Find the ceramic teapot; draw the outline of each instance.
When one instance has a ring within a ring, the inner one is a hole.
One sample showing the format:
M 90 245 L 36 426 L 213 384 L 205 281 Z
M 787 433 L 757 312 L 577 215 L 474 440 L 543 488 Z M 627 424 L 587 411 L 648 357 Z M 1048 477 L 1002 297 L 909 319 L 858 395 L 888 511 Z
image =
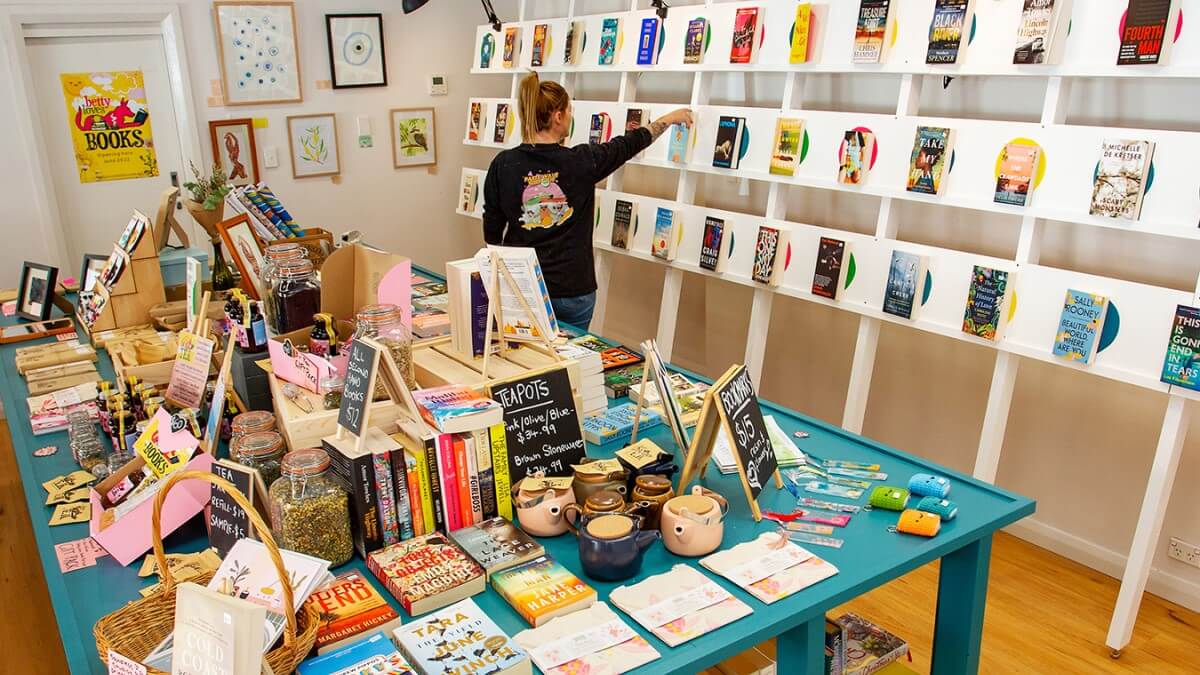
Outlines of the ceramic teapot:
M 518 488 L 514 502 L 518 522 L 524 531 L 534 536 L 547 537 L 560 535 L 568 531 L 569 525 L 563 513 L 567 507 L 576 505 L 573 488 L 533 487 L 527 489 L 523 484 Z
M 591 578 L 602 581 L 621 581 L 637 575 L 640 570 L 645 551 L 661 536 L 656 530 L 641 530 L 641 515 L 626 513 L 581 514 L 578 531 L 579 555 L 584 573 Z
M 728 511 L 728 502 L 718 494 L 697 485 L 692 487 L 690 494 L 684 494 L 668 500 L 663 506 L 661 513 L 661 528 L 664 544 L 668 550 L 677 555 L 692 557 L 705 555 L 719 548 L 723 537 L 723 520 Z

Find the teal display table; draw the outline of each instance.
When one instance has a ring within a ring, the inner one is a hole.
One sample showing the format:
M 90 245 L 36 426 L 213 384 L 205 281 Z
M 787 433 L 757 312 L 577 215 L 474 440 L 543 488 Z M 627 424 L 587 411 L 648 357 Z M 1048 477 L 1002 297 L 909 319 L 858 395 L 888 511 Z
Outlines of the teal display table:
M 773 415 L 788 434 L 800 430 L 812 435 L 796 443 L 819 457 L 879 463 L 890 476 L 889 484 L 904 485 L 912 473 L 927 472 L 948 476 L 954 483 L 949 497 L 960 505 L 959 514 L 933 540 L 886 532 L 898 515 L 888 511 L 866 511 L 854 516 L 849 526 L 835 533 L 846 542 L 841 549 L 806 546 L 838 567 L 840 573 L 782 601 L 767 606 L 727 581 L 702 569 L 695 559 L 679 558 L 657 543 L 646 553 L 641 579 L 681 563 L 695 566 L 753 608 L 754 613 L 714 632 L 672 649 L 622 614 L 663 656 L 635 672 L 690 675 L 772 637 L 778 637 L 779 672 L 819 674 L 823 671 L 823 616 L 831 609 L 934 560 L 941 559 L 932 673 L 956 675 L 977 672 L 993 532 L 1035 512 L 1034 501 L 764 401 L 763 415 Z M 96 566 L 62 575 L 59 570 L 53 545 L 88 536 L 87 524 L 50 527 L 42 482 L 75 469 L 65 432 L 33 437 L 28 424 L 25 381 L 14 370 L 14 345 L 0 346 L 0 390 L 40 555 L 69 666 L 77 674 L 106 672 L 95 650 L 92 627 L 99 618 L 139 596 L 137 590 L 157 580 L 138 578 L 136 564 L 125 569 L 105 555 Z M 776 527 L 771 521 L 753 522 L 736 476 L 722 476 L 711 466 L 704 484 L 728 497 L 731 505 L 724 537 L 724 549 Z M 575 537 L 569 535 L 542 540 L 547 552 L 590 583 L 604 600 L 617 584 L 598 582 L 582 576 Z M 509 635 L 529 626 L 491 589 L 474 599 Z M 207 540 L 199 517 L 166 539 L 167 552 L 189 552 L 206 548 Z M 758 501 L 764 510 L 791 511 L 795 502 L 789 493 L 770 484 Z M 668 429 L 663 425 L 644 434 L 669 451 L 673 446 Z M 589 446 L 589 454 L 609 458 L 619 445 Z M 32 451 L 45 445 L 58 445 L 59 452 L 47 458 L 33 457 Z M 100 372 L 111 378 L 111 363 L 101 351 Z M 357 558 L 346 566 L 369 574 Z

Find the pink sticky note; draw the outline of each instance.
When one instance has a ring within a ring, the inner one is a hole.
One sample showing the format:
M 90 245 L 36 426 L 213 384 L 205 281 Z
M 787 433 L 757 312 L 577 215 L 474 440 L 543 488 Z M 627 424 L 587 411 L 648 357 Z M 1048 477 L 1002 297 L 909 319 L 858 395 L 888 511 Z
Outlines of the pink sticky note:
M 108 554 L 91 536 L 80 539 L 55 545 L 55 550 L 61 573 L 66 573 L 94 566 L 98 558 Z
M 15 314 L 16 308 L 16 301 L 14 300 L 3 303 L 0 307 L 2 310 L 4 316 L 11 316 Z
M 58 342 L 68 342 L 73 341 L 78 339 L 78 334 L 73 332 L 71 333 L 60 333 L 55 336 Z

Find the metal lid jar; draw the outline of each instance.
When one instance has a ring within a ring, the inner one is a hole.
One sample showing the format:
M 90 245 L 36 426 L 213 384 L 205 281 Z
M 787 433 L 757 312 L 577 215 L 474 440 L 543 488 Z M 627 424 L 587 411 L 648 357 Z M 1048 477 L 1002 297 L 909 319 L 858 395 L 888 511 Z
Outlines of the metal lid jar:
M 230 447 L 232 458 L 241 465 L 258 470 L 265 485 L 270 485 L 281 476 L 281 461 L 286 449 L 283 437 L 275 431 L 262 431 L 243 435 L 235 442 Z
M 278 268 L 281 263 L 307 258 L 307 250 L 298 243 L 290 242 L 268 245 L 264 252 L 264 260 L 261 272 L 262 289 L 270 290 L 273 286 Z M 263 304 L 267 322 L 274 332 L 279 333 L 276 317 L 274 303 L 269 291 Z
M 399 307 L 393 304 L 373 304 L 365 306 L 357 313 L 354 339 L 368 337 L 376 340 L 386 347 L 393 357 L 409 388 L 417 389 L 412 360 L 412 337 L 410 331 L 402 322 L 402 313 Z
M 279 263 L 271 288 L 270 295 L 275 306 L 275 332 L 280 335 L 311 326 L 313 315 L 320 311 L 320 286 L 316 278 L 315 269 L 311 261 L 302 258 Z
M 340 488 L 326 475 L 330 462 L 328 454 L 320 448 L 310 448 L 293 451 L 284 456 L 281 465 L 281 477 L 274 481 L 269 488 L 269 502 L 273 533 L 280 547 L 327 560 L 334 566 L 343 564 L 350 559 L 353 549 L 347 493 Z

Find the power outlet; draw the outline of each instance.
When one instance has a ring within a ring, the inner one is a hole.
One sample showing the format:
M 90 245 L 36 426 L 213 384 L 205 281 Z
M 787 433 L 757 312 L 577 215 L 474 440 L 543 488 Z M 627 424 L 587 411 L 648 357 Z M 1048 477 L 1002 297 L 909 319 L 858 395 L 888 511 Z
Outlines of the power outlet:
M 1200 568 L 1200 546 L 1195 545 L 1174 537 L 1171 537 L 1168 552 L 1169 557 L 1191 565 Z

